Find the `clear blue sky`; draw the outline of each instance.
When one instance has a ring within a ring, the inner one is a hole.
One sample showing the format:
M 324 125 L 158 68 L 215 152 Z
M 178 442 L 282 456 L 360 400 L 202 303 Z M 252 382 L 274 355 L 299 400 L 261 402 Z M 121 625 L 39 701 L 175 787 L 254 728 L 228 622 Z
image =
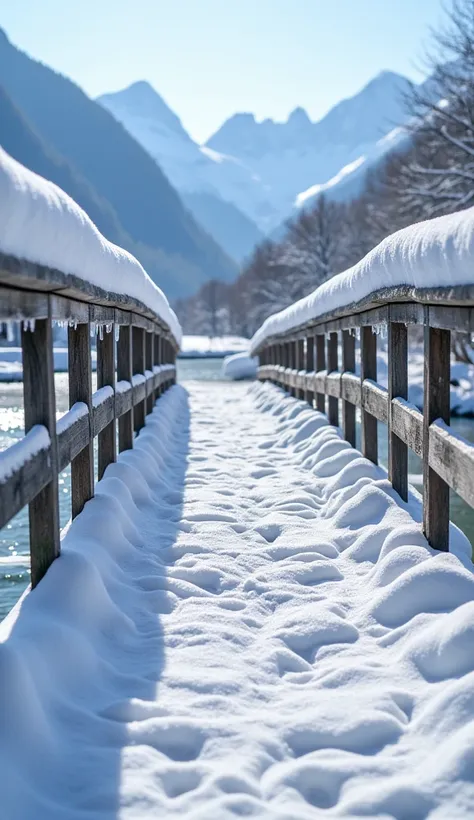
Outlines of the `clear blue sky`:
M 419 79 L 418 69 L 431 27 L 443 19 L 441 0 L 4 0 L 0 5 L 0 24 L 17 46 L 73 79 L 91 96 L 119 89 L 138 79 L 148 79 L 180 117 L 191 135 L 200 142 L 208 138 L 227 117 L 238 111 L 251 111 L 260 119 L 267 117 L 282 120 L 298 105 L 305 107 L 313 120 L 321 117 L 335 102 L 356 92 L 377 73 L 385 68 Z

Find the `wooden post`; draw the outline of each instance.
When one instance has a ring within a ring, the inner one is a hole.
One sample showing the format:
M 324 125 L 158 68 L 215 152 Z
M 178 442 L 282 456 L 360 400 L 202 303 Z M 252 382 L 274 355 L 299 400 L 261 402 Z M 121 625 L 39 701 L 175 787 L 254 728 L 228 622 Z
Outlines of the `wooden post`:
M 293 380 L 294 382 L 295 373 L 297 369 L 297 354 L 298 356 L 297 347 L 297 342 L 298 341 L 294 340 L 290 342 L 291 364 L 291 368 L 293 372 Z M 296 398 L 297 395 L 297 390 L 293 383 L 291 390 L 291 395 Z
M 97 387 L 111 386 L 115 391 L 115 324 L 108 333 L 106 328 L 102 338 L 98 337 L 97 342 Z M 114 419 L 98 434 L 98 479 L 100 480 L 109 464 L 116 461 L 117 456 L 116 439 L 116 425 Z
M 308 336 L 306 340 L 306 359 L 305 368 L 306 372 L 314 372 L 314 336 Z M 314 402 L 314 390 L 306 388 L 305 396 L 306 400 L 313 409 Z
M 361 446 L 363 455 L 374 463 L 378 463 L 377 419 L 365 410 L 364 404 L 363 385 L 364 379 L 370 379 L 376 382 L 377 376 L 377 337 L 372 331 L 372 326 L 362 326 L 361 331 L 360 343 L 361 353 Z
M 330 332 L 327 347 L 327 367 L 328 373 L 333 372 L 338 370 L 338 332 Z M 337 427 L 339 423 L 339 399 L 333 396 L 328 396 L 328 417 L 329 423 Z
M 89 441 L 86 445 L 71 463 L 71 512 L 73 520 L 81 512 L 86 502 L 94 496 L 94 464 L 93 441 L 91 346 L 89 323 L 84 323 L 68 329 L 68 370 L 69 392 L 69 406 L 71 407 L 77 402 L 82 402 L 87 405 L 89 412 Z
M 324 371 L 326 368 L 326 361 L 325 338 L 324 334 L 318 334 L 316 337 L 316 371 Z M 316 407 L 318 411 L 325 413 L 325 394 L 323 393 L 317 392 L 316 397 Z
M 146 369 L 152 372 L 153 366 L 153 332 L 145 332 L 146 352 Z M 153 396 L 153 385 L 150 381 L 147 385 L 146 412 L 148 414 L 152 412 L 154 403 Z
M 119 338 L 117 346 L 117 379 L 132 382 L 132 375 L 133 371 L 132 362 L 132 330 L 130 325 L 122 325 L 120 328 Z M 119 452 L 133 448 L 133 408 L 126 412 L 118 419 Z
M 163 346 L 162 344 L 163 340 L 160 334 L 157 337 L 157 364 L 161 366 L 163 359 Z M 163 392 L 163 387 L 161 383 L 160 384 L 157 391 L 157 396 L 160 397 Z M 161 373 L 160 376 L 161 379 Z
M 297 341 L 297 372 L 305 370 L 305 340 L 302 338 Z M 305 390 L 302 388 L 298 388 L 296 392 L 298 398 L 305 399 Z
M 355 405 L 348 401 L 343 399 L 342 403 L 343 427 L 344 438 L 355 448 L 356 443 L 356 410 Z M 348 330 L 343 330 L 342 335 L 343 372 L 355 373 L 355 336 Z
M 285 354 L 284 355 L 284 362 L 285 370 L 289 369 L 291 365 L 290 366 L 291 358 L 291 346 L 290 342 L 285 342 L 284 345 Z M 291 389 L 288 382 L 288 377 L 289 379 L 288 373 L 285 373 L 285 389 L 287 393 L 291 394 Z
M 424 349 L 424 408 L 423 417 L 424 425 L 423 448 L 423 525 L 424 533 L 430 545 L 436 549 L 444 551 L 449 550 L 449 486 L 429 467 L 429 425 L 437 419 L 442 419 L 446 424 L 450 424 L 450 331 L 429 327 L 429 308 L 425 308 Z
M 51 443 L 51 480 L 34 499 L 29 505 L 29 520 L 32 588 L 36 586 L 60 552 L 58 474 L 54 373 L 51 312 L 49 304 L 49 318 L 36 320 L 34 330 L 21 330 L 23 364 L 23 383 L 25 426 L 26 433 L 35 425 L 44 425 L 49 432 Z
M 145 354 L 145 332 L 141 327 L 132 326 L 132 333 L 133 343 L 132 347 L 133 367 L 133 375 L 144 374 Z M 144 425 L 146 413 L 145 399 L 134 406 L 134 428 L 137 433 Z
M 408 391 L 408 356 L 407 327 L 402 323 L 389 322 L 388 327 L 388 476 L 394 488 L 405 502 L 408 498 L 408 447 L 392 430 L 392 399 L 398 397 L 407 399 Z

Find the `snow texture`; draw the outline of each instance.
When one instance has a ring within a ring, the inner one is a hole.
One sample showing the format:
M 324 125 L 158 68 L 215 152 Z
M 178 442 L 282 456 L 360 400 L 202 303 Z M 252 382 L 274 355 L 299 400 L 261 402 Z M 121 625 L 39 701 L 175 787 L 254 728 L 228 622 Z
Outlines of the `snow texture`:
M 184 335 L 182 339 L 180 355 L 184 358 L 188 358 L 223 357 L 248 350 L 249 343 L 249 339 L 239 336 L 220 336 L 212 337 L 200 335 Z
M 50 437 L 47 429 L 42 425 L 34 425 L 23 438 L 0 453 L 0 484 L 5 482 L 14 472 L 22 467 L 40 451 L 46 449 L 50 446 Z
M 246 353 L 239 353 L 234 355 L 226 357 L 223 362 L 222 373 L 224 377 L 234 380 L 251 379 L 255 379 L 257 375 L 258 357 L 251 357 Z
M 252 353 L 268 338 L 276 334 L 284 333 L 305 323 L 317 319 L 324 314 L 342 308 L 366 298 L 371 294 L 384 288 L 404 285 L 423 288 L 474 284 L 474 274 L 472 261 L 474 257 L 474 207 L 453 214 L 414 224 L 395 233 L 386 238 L 359 262 L 351 268 L 331 278 L 306 297 L 267 318 L 251 340 L 250 349 Z
M 105 239 L 84 211 L 59 187 L 29 170 L 13 159 L 0 146 L 0 252 L 57 269 L 66 274 L 70 274 L 102 289 L 139 300 L 160 317 L 168 325 L 179 345 L 181 338 L 181 327 L 163 292 L 150 278 L 141 265 L 132 255 Z
M 421 534 L 419 497 L 402 504 L 383 472 L 350 447 L 326 418 L 271 386 L 194 384 L 189 394 L 179 384 L 162 396 L 132 449 L 108 467 L 95 496 L 69 527 L 61 553 L 35 591 L 26 595 L 0 628 L 1 723 L 0 782 L 2 820 L 145 820 L 158 817 L 224 820 L 244 816 L 290 820 L 319 817 L 454 820 L 474 816 L 474 578 L 467 540 L 452 527 L 452 554 L 433 552 Z

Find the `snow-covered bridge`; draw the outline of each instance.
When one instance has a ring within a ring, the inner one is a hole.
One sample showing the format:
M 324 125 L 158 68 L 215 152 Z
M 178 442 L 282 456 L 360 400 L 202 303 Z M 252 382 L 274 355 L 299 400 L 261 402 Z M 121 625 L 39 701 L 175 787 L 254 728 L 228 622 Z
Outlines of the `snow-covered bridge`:
M 0 813 L 5 820 L 255 816 L 287 819 L 323 817 L 466 818 L 474 813 L 472 750 L 474 741 L 474 578 L 470 543 L 448 520 L 448 488 L 450 484 L 472 504 L 474 460 L 471 446 L 449 433 L 449 333 L 454 329 L 473 332 L 474 212 L 409 229 L 381 245 L 360 264 L 266 323 L 251 343 L 260 360 L 260 381 L 249 388 L 242 384 L 173 384 L 181 330 L 165 298 L 132 257 L 107 243 L 70 199 L 2 154 L 0 166 L 0 319 L 22 321 L 26 436 L 0 456 L 0 512 L 2 525 L 23 505 L 30 504 L 32 576 L 33 586 L 0 627 Z M 406 323 L 425 325 L 426 369 L 424 417 L 406 402 Z M 68 323 L 71 410 L 56 422 L 52 354 L 52 322 Z M 59 539 L 57 471 L 72 464 L 72 521 Z M 389 391 L 376 385 L 376 327 L 388 326 Z M 425 468 L 424 505 L 407 481 L 407 446 L 423 457 Z M 377 418 L 388 424 L 391 453 L 389 475 L 377 463 Z M 90 367 L 91 334 L 97 332 L 98 390 L 92 394 Z M 354 449 L 356 408 L 360 406 L 363 454 Z M 98 437 L 98 482 L 94 485 L 93 439 Z M 356 375 L 356 334 L 360 327 L 361 373 Z

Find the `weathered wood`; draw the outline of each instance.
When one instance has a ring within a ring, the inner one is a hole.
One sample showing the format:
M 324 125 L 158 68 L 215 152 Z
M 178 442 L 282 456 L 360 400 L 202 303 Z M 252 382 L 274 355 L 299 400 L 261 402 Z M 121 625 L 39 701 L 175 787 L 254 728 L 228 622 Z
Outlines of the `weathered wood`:
M 408 337 L 406 324 L 389 321 L 388 326 L 388 408 L 389 412 L 388 427 L 388 476 L 394 488 L 405 502 L 408 498 L 408 450 L 407 445 L 395 432 L 393 428 L 392 416 L 393 408 L 392 400 L 397 397 L 407 400 L 408 392 Z
M 133 351 L 133 375 L 144 375 L 145 353 L 145 331 L 141 328 L 133 326 L 132 330 L 133 338 L 132 353 Z M 134 430 L 137 432 L 144 426 L 146 413 L 145 400 L 146 395 L 145 390 L 145 382 L 143 382 L 143 395 L 141 390 L 135 388 L 140 386 L 135 378 L 131 380 L 134 386 Z M 135 396 L 141 396 L 136 404 L 135 402 Z
M 118 419 L 119 435 L 119 452 L 125 449 L 130 449 L 133 445 L 133 415 L 131 411 L 133 408 L 133 389 L 132 385 L 124 380 L 117 382 L 115 396 L 115 418 Z M 128 413 L 132 423 L 127 425 L 127 431 L 130 430 L 131 434 L 130 443 L 130 447 L 122 446 L 125 442 L 121 435 L 121 421 L 123 416 Z
M 351 445 L 355 447 L 356 441 L 356 410 L 354 404 L 343 397 L 342 406 L 342 425 L 344 437 Z M 355 336 L 348 330 L 343 330 L 342 335 L 342 368 L 343 372 L 355 373 Z M 342 393 L 342 382 L 341 384 L 341 395 Z
M 98 388 L 109 386 L 115 389 L 115 327 L 113 323 L 110 330 L 97 339 L 97 384 Z M 98 439 L 98 478 L 101 479 L 108 465 L 116 461 L 117 456 L 116 433 L 116 426 L 114 418 L 114 397 L 111 396 L 112 418 L 105 428 L 100 432 Z
M 132 389 L 131 384 L 133 372 L 132 351 L 132 327 L 127 325 L 120 327 L 119 338 L 117 344 L 117 381 L 122 382 L 127 381 L 130 385 L 130 403 L 126 405 L 127 400 L 116 394 L 116 416 L 119 417 L 118 426 L 118 443 L 120 452 L 133 448 L 133 420 Z M 121 413 L 125 405 L 130 408 Z
M 50 453 L 51 479 L 29 504 L 29 519 L 32 587 L 36 586 L 60 551 L 57 441 L 56 434 L 56 415 L 52 328 L 52 321 L 50 317 L 36 321 L 34 330 L 22 330 L 23 382 L 25 429 L 26 434 L 34 425 L 43 425 L 48 431 L 51 441 Z
M 71 408 L 59 421 L 57 425 L 58 459 L 58 471 L 61 472 L 86 448 L 90 440 L 90 422 L 89 413 L 85 404 L 78 403 Z M 76 412 L 83 407 L 85 412 L 80 414 Z
M 338 400 L 341 396 L 341 378 L 342 374 L 334 371 L 330 371 L 332 372 L 326 373 L 325 380 L 325 392 L 328 397 Z
M 343 400 L 352 404 L 357 407 L 361 405 L 361 385 L 360 378 L 353 373 L 344 372 L 341 377 L 341 396 Z
M 94 495 L 94 465 L 92 419 L 92 377 L 90 343 L 89 324 L 82 323 L 74 327 L 68 327 L 68 363 L 69 405 L 71 409 L 78 402 L 82 402 L 88 407 L 88 414 L 89 438 L 83 449 L 74 457 L 71 463 L 71 511 L 73 519 L 79 514 L 88 500 Z
M 145 365 L 147 370 L 152 372 L 153 366 L 153 333 L 147 331 L 145 341 L 146 356 Z M 146 413 L 148 414 L 152 412 L 154 403 L 153 388 L 153 381 L 147 381 Z
M 447 483 L 438 475 L 430 464 L 429 446 L 430 442 L 430 425 L 439 418 L 448 425 L 450 421 L 450 331 L 429 327 L 429 310 L 426 308 L 426 320 L 424 340 L 424 404 L 423 421 L 424 425 L 423 448 L 423 528 L 426 537 L 431 546 L 438 550 L 447 551 L 449 547 L 449 488 Z
M 461 437 L 453 434 L 449 427 L 442 421 L 435 421 L 430 425 L 429 434 L 429 463 L 431 468 L 470 506 L 474 508 L 474 445 Z
M 296 347 L 297 345 L 297 360 L 296 367 L 297 371 L 303 371 L 305 368 L 305 342 L 303 338 L 297 340 Z M 297 390 L 297 397 L 301 399 L 305 399 L 305 390 L 301 385 Z
M 338 334 L 335 332 L 330 332 L 327 344 L 327 367 L 328 373 L 332 373 L 338 370 Z M 338 426 L 339 422 L 339 403 L 338 398 L 330 394 L 329 393 L 328 404 L 328 419 L 330 423 L 335 426 Z M 340 380 L 339 382 L 339 396 L 340 394 Z
M 326 360 L 325 339 L 324 335 L 320 334 L 316 336 L 316 371 L 318 372 L 325 371 L 326 367 Z M 325 412 L 325 397 L 324 390 L 322 391 L 316 387 L 316 406 L 317 410 L 323 413 Z
M 315 368 L 315 337 L 311 335 L 306 338 L 306 355 L 305 368 L 308 373 L 313 373 Z M 305 397 L 310 406 L 313 407 L 315 395 L 314 390 L 314 383 L 307 383 L 305 394 Z
M 368 326 L 361 327 L 360 344 L 361 368 L 361 385 L 366 378 L 376 382 L 377 376 L 377 347 L 376 336 L 372 331 L 372 327 Z M 364 394 L 362 389 L 361 398 L 361 447 L 363 455 L 374 463 L 378 464 L 378 453 L 377 420 L 364 406 Z
M 385 388 L 369 379 L 366 379 L 362 384 L 362 400 L 365 411 L 378 420 L 386 424 L 388 423 L 388 394 Z
M 53 479 L 51 459 L 51 447 L 38 451 L 33 457 L 26 459 L 23 464 L 10 473 L 6 479 L 0 483 L 0 528 L 4 527 L 21 509 L 32 501 Z M 34 430 L 0 454 L 0 466 L 3 457 L 9 457 L 12 447 L 20 455 L 28 445 L 28 438 Z
M 416 455 L 422 458 L 423 454 L 423 415 L 418 409 L 403 399 L 393 398 L 391 404 L 391 429 Z
M 102 433 L 110 427 L 115 417 L 115 396 L 113 393 L 109 394 L 104 398 L 98 390 L 92 397 L 92 420 L 93 434 L 94 438 L 98 435 L 99 441 Z M 105 471 L 107 465 L 103 466 Z M 98 478 L 101 478 L 100 473 Z

